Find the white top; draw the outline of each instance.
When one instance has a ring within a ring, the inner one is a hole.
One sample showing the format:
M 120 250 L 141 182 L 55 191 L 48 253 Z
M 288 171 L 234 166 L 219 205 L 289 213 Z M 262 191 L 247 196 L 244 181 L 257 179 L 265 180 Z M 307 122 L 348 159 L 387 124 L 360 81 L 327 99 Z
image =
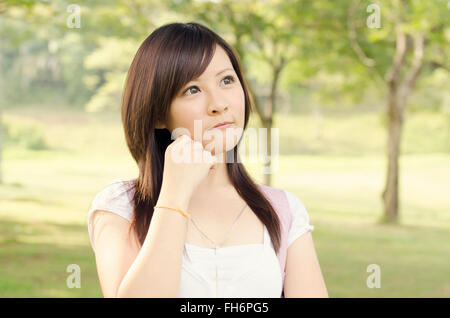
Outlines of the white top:
M 184 248 L 179 296 L 183 298 L 210 297 L 216 297 L 216 263 L 218 270 L 218 297 L 231 298 L 280 298 L 283 290 L 281 268 L 266 226 L 264 226 L 264 243 L 219 247 L 215 256 L 213 248 L 205 248 L 186 243 Z M 126 192 L 133 180 L 124 181 L 117 178 L 96 194 L 88 214 L 88 229 L 91 245 L 95 253 L 92 224 L 92 217 L 95 210 L 106 210 L 117 214 L 131 221 L 133 211 L 132 200 L 133 191 Z M 288 191 L 284 190 L 287 196 L 292 215 L 292 222 L 288 237 L 288 247 L 298 238 L 308 231 L 313 231 L 314 226 L 309 224 L 309 215 L 300 199 Z

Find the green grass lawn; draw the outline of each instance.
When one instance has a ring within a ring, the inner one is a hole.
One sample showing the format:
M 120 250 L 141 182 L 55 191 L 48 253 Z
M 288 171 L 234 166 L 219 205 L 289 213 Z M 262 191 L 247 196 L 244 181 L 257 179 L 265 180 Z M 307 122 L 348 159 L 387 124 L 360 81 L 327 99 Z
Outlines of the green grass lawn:
M 313 238 L 330 297 L 450 297 L 450 181 L 449 126 L 444 117 L 431 114 L 411 115 L 405 127 L 403 149 L 406 154 L 401 157 L 400 204 L 401 225 L 396 226 L 377 223 L 382 214 L 381 193 L 386 172 L 386 159 L 384 155 L 385 133 L 378 115 L 366 114 L 328 115 L 324 117 L 320 132 L 310 116 L 277 116 L 276 123 L 280 128 L 280 150 L 279 167 L 272 179 L 272 186 L 289 190 L 300 198 L 310 214 L 311 222 L 315 227 Z M 32 150 L 8 144 L 3 154 L 3 167 L 4 184 L 0 186 L 0 297 L 102 297 L 96 270 L 95 258 L 89 242 L 86 215 L 95 194 L 110 181 L 117 178 L 134 178 L 138 171 L 125 144 L 119 114 L 86 114 L 75 111 L 42 109 L 38 111 L 31 108 L 6 111 L 5 121 L 18 122 L 27 117 L 41 123 L 48 149 Z M 81 269 L 81 289 L 66 287 L 66 267 L 71 264 L 78 264 Z M 381 289 L 366 287 L 367 268 L 371 264 L 379 264 L 381 269 Z M 258 164 L 247 163 L 247 168 L 258 183 L 263 181 Z

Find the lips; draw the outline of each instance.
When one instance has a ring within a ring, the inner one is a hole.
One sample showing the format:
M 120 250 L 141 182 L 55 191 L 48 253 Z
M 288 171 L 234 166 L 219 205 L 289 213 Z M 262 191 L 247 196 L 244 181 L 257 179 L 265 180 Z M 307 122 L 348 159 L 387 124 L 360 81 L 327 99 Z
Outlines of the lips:
M 223 122 L 215 125 L 213 128 L 221 128 L 223 126 L 234 123 L 232 122 L 226 121 L 228 122 Z

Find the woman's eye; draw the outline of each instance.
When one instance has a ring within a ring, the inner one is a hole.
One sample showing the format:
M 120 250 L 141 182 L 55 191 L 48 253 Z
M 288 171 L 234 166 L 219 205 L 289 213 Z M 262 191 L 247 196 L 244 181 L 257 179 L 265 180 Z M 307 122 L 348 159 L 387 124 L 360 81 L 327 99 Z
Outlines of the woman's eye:
M 186 89 L 184 94 L 187 95 L 185 94 L 191 90 L 189 89 L 194 89 L 192 88 L 198 89 L 198 87 L 196 86 L 192 86 L 190 87 L 187 89 Z M 186 94 L 189 95 L 193 95 L 191 94 Z
M 232 76 L 227 76 L 223 79 L 225 80 L 226 79 L 230 79 L 232 84 L 234 81 L 234 77 Z
M 193 95 L 191 91 L 191 94 L 187 94 L 187 92 L 188 92 L 192 89 L 197 89 L 198 91 L 198 87 L 196 86 L 192 86 L 188 88 L 184 91 L 183 95 Z M 234 82 L 235 81 L 233 76 L 227 76 L 222 79 L 223 80 L 229 79 L 230 80 L 230 84 Z

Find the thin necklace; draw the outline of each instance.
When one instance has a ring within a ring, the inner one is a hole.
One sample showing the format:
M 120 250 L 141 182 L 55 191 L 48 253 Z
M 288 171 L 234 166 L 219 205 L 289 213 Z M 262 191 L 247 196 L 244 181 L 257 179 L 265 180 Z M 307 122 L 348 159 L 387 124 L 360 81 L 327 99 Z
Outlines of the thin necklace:
M 227 239 L 228 234 L 232 232 L 231 231 L 236 223 L 238 219 L 244 211 L 247 204 L 244 204 L 244 206 L 239 214 L 236 218 L 232 225 L 225 236 L 225 239 L 220 243 L 222 244 L 218 245 L 211 239 L 205 234 L 200 230 L 194 221 L 193 218 L 190 218 L 192 222 L 199 232 L 214 245 L 214 255 L 216 256 L 217 247 L 219 247 L 223 245 L 223 244 Z M 218 295 L 218 272 L 217 257 L 216 260 L 216 298 Z

